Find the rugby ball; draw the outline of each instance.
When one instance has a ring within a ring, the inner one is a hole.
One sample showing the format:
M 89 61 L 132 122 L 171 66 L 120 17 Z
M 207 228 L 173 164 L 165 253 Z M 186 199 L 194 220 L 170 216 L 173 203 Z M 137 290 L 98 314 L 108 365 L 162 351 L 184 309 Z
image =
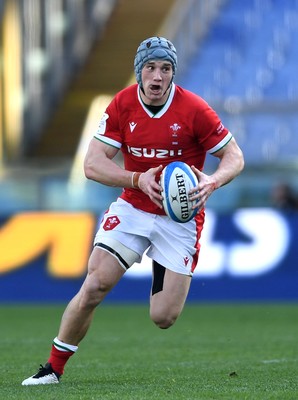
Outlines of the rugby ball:
M 198 209 L 192 210 L 192 206 L 198 201 L 191 202 L 188 197 L 189 191 L 198 185 L 198 179 L 196 175 L 186 163 L 180 161 L 176 161 L 169 164 L 163 169 L 160 180 L 160 184 L 163 189 L 162 195 L 163 197 L 162 203 L 165 212 L 168 217 L 177 222 L 189 222 L 196 214 Z

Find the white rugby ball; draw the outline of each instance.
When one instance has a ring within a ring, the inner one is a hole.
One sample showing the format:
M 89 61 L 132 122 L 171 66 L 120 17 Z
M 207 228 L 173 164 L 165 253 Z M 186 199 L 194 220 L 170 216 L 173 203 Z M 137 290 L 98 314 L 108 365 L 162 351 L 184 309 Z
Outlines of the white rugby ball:
M 197 202 L 191 202 L 188 197 L 189 191 L 198 185 L 198 180 L 196 175 L 186 163 L 180 161 L 176 161 L 167 165 L 163 170 L 161 175 L 160 184 L 163 189 L 162 195 L 163 197 L 162 205 L 168 217 L 177 222 L 189 222 L 196 214 L 198 209 L 192 210 L 192 206 Z

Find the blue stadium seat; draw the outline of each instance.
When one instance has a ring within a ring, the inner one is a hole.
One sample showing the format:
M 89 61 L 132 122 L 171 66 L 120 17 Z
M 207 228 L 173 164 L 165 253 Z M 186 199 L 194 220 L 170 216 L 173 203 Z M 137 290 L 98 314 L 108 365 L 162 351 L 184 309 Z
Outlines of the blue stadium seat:
M 210 103 L 220 105 L 223 120 L 236 136 L 245 153 L 246 161 L 249 165 L 256 165 L 269 163 L 284 163 L 295 161 L 298 156 L 298 118 L 293 111 L 288 111 L 284 104 L 298 102 L 298 84 L 296 80 L 298 61 L 298 0 L 281 1 L 277 0 L 230 0 L 222 7 L 222 11 L 217 20 L 213 22 L 209 32 L 201 44 L 189 65 L 191 66 L 178 83 L 200 95 Z M 245 112 L 243 115 L 230 115 L 224 111 L 223 105 L 228 101 L 237 102 L 255 107 L 255 114 Z M 270 106 L 275 103 L 274 111 L 270 112 Z M 264 111 L 258 108 L 259 103 L 263 105 Z M 280 112 L 277 110 L 280 103 Z

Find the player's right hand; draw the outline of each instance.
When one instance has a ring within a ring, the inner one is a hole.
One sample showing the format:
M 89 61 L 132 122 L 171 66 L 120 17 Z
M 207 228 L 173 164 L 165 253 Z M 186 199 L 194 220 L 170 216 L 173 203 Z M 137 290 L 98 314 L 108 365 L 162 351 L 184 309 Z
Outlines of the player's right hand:
M 160 166 L 153 168 L 151 168 L 145 172 L 140 175 L 138 183 L 139 189 L 143 191 L 146 195 L 148 195 L 151 201 L 160 208 L 162 209 L 162 196 L 161 194 L 162 188 L 158 182 L 157 181 L 156 176 L 159 176 L 163 168 L 162 164 Z

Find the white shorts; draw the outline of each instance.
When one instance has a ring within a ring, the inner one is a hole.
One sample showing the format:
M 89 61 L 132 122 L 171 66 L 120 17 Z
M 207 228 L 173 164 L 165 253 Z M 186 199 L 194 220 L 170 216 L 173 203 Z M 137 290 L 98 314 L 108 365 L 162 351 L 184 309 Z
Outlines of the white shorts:
M 116 202 L 112 203 L 108 211 L 104 216 L 94 240 L 94 245 L 98 245 L 116 257 L 122 266 L 126 269 L 136 262 L 140 262 L 144 253 L 148 249 L 146 255 L 166 268 L 180 274 L 188 275 L 192 275 L 197 263 L 199 251 L 199 239 L 204 220 L 204 213 L 200 213 L 201 218 L 192 220 L 186 223 L 176 223 L 166 216 L 162 216 L 145 212 L 135 208 L 129 203 L 120 198 Z

